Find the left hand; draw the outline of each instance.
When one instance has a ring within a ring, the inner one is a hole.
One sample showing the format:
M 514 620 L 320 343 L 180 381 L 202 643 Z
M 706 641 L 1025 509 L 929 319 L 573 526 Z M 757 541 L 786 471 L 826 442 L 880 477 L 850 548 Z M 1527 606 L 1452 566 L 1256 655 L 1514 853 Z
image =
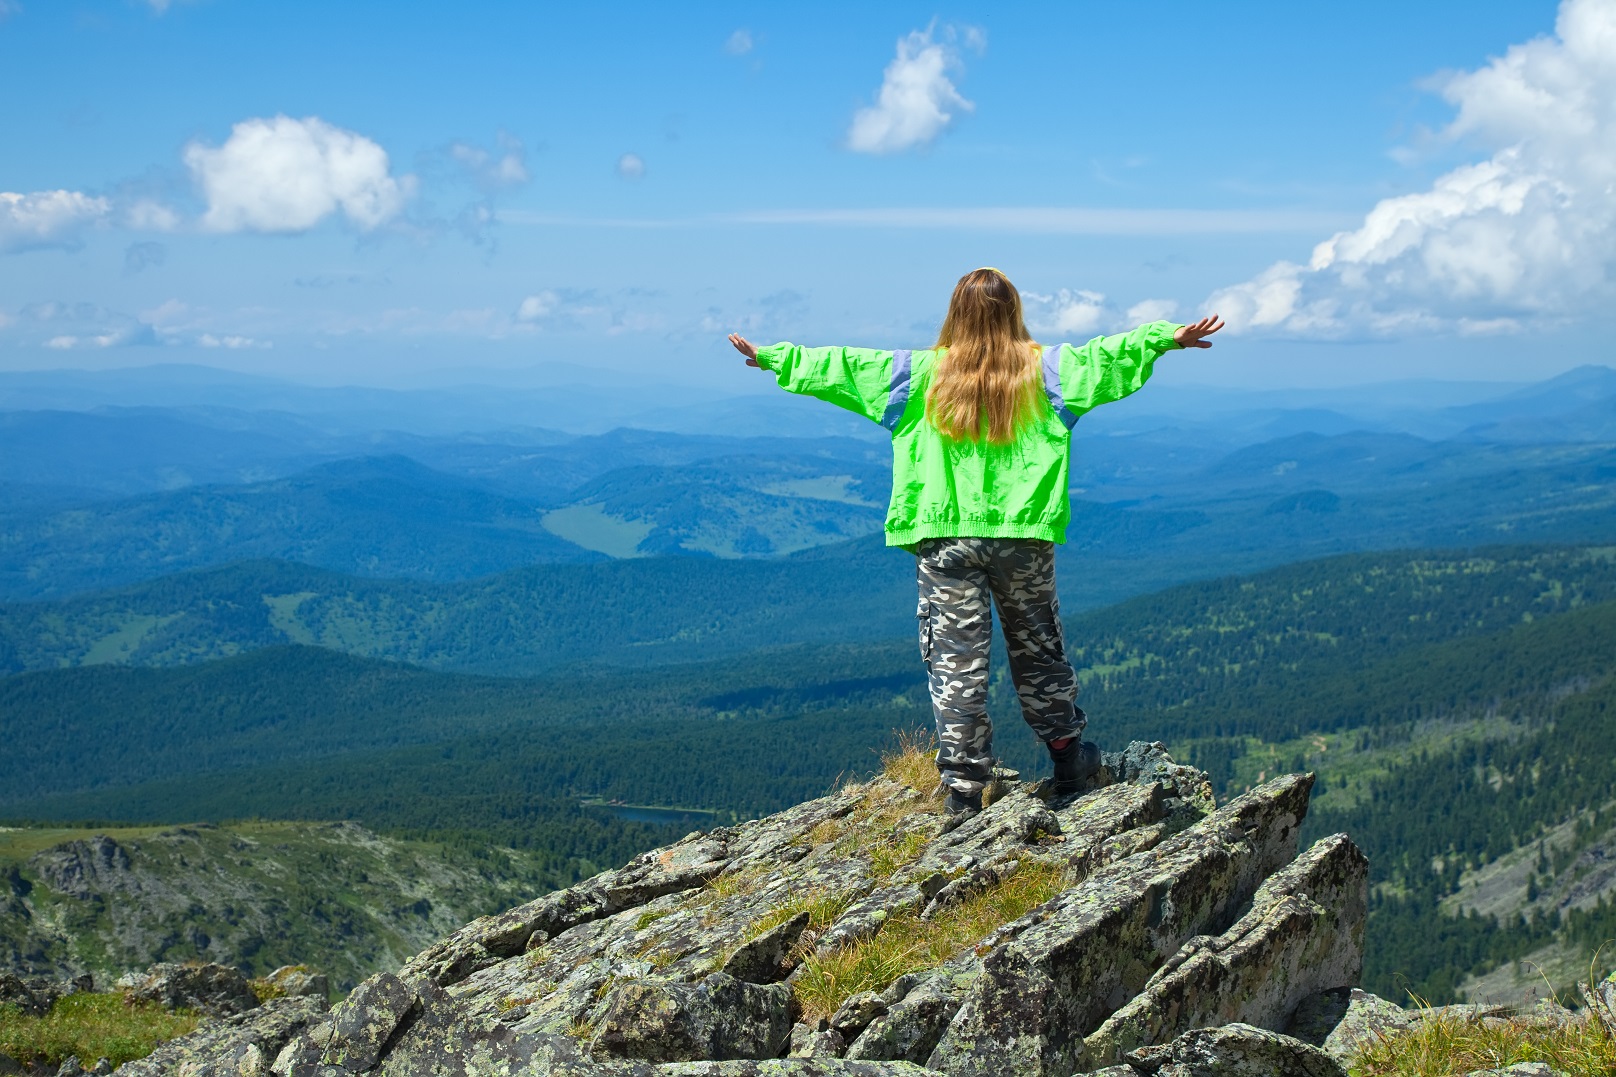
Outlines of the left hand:
M 756 346 L 737 333 L 730 333 L 727 338 L 734 348 L 746 357 L 746 365 L 753 367 L 758 367 Z
M 1215 313 L 1193 324 L 1181 327 L 1174 333 L 1174 342 L 1185 348 L 1197 348 L 1204 349 L 1212 347 L 1212 342 L 1204 339 L 1224 327 L 1224 322 Z

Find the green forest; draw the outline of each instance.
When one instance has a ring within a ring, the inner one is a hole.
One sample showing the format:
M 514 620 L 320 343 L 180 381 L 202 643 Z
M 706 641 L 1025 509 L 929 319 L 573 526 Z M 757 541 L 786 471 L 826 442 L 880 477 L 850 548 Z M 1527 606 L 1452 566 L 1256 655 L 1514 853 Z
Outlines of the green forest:
M 1066 629 L 1094 739 L 1107 748 L 1157 738 L 1213 775 L 1223 797 L 1281 770 L 1313 769 L 1320 775 L 1308 835 L 1347 830 L 1370 856 L 1375 881 L 1365 986 L 1388 997 L 1452 998 L 1465 977 L 1555 943 L 1591 952 L 1616 932 L 1616 913 L 1604 900 L 1556 902 L 1556 886 L 1576 875 L 1576 856 L 1610 836 L 1616 814 L 1616 548 L 1515 547 L 1462 553 L 1355 554 L 1176 588 L 1068 617 Z M 571 667 L 537 678 L 502 678 L 432 671 L 301 644 L 264 647 L 231 657 L 164 669 L 93 665 L 0 678 L 0 733 L 14 749 L 0 759 L 0 815 L 19 821 L 169 822 L 253 818 L 354 819 L 383 832 L 469 847 L 493 843 L 536 852 L 558 879 L 678 835 L 667 828 L 625 823 L 583 798 L 712 810 L 721 821 L 771 812 L 824 792 L 840 778 L 868 773 L 899 731 L 926 726 L 929 713 L 913 640 L 888 638 L 866 644 L 794 642 L 696 663 L 635 668 Z M 1505 923 L 1440 910 L 1470 869 L 1539 841 L 1549 829 L 1572 823 L 1576 839 L 1544 862 L 1521 918 Z M 1002 758 L 1034 775 L 1046 767 L 1000 672 L 993 697 Z

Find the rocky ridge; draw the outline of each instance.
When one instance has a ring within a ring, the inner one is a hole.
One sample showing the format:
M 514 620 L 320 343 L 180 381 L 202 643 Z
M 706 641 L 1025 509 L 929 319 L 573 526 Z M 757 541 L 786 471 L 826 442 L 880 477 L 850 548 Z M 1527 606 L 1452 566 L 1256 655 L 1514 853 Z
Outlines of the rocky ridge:
M 884 775 L 764 819 L 696 834 L 574 886 L 461 928 L 392 972 L 369 978 L 326 1015 L 307 1013 L 272 1062 L 263 1051 L 248 1060 L 225 1034 L 204 1052 L 189 1051 L 186 1072 L 322 1077 L 345 1075 L 781 1074 L 950 1075 L 1174 1074 L 1207 1051 L 1204 1029 L 1226 1027 L 1270 1045 L 1250 1048 L 1317 1064 L 1341 1067 L 1327 1052 L 1281 1033 L 1304 1004 L 1355 985 L 1360 963 L 1368 864 L 1343 834 L 1297 850 L 1312 783 L 1310 774 L 1279 777 L 1219 807 L 1203 772 L 1174 763 L 1160 744 L 1137 744 L 1111 755 L 1088 792 L 1059 799 L 1005 771 L 986 810 L 966 819 L 941 814 L 923 754 L 890 760 Z

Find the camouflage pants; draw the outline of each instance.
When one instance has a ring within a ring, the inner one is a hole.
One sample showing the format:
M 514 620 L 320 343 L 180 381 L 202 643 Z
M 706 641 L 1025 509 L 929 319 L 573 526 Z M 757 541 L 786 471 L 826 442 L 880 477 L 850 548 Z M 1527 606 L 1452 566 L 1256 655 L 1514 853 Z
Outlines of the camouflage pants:
M 1054 544 L 1043 540 L 968 538 L 927 539 L 918 547 L 919 632 L 938 735 L 938 766 L 944 785 L 970 795 L 989 780 L 994 762 L 991 722 L 987 708 L 992 623 L 990 601 L 997 604 L 1007 647 L 1009 665 L 1024 717 L 1037 736 L 1045 742 L 1081 735 L 1086 718 L 1074 704 L 1078 682 L 1066 657 L 1054 581 Z

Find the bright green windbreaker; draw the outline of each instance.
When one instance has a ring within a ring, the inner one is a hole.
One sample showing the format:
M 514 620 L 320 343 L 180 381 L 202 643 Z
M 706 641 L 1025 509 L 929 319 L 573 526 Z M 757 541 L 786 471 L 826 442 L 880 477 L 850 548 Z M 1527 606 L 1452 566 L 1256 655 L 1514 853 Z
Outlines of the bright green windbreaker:
M 1043 348 L 1042 379 L 1047 404 L 1009 446 L 945 439 L 925 417 L 925 397 L 938 352 L 930 351 L 888 351 L 846 348 L 804 348 L 785 342 L 758 349 L 757 360 L 787 391 L 814 396 L 874 420 L 891 432 L 893 443 L 893 487 L 885 528 L 887 545 L 911 546 L 927 538 L 962 536 L 1024 538 L 1064 542 L 1070 511 L 1068 484 L 1071 431 L 1080 416 L 1100 405 L 1120 399 L 1139 389 L 1151 375 L 1155 359 L 1174 348 L 1175 323 L 1152 322 L 1125 334 L 1097 338 L 1082 346 L 1060 345 Z

